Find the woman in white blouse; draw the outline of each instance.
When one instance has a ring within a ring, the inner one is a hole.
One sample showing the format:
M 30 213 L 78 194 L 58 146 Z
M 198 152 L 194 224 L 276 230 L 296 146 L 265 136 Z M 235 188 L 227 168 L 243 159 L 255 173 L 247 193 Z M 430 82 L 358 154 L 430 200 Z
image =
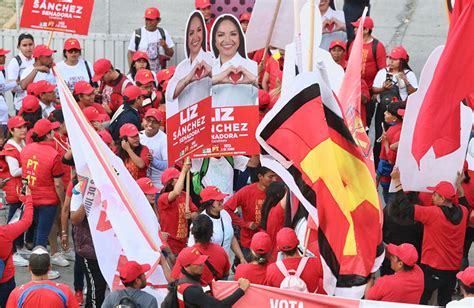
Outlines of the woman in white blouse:
M 212 68 L 212 95 L 213 107 L 236 106 L 243 106 L 256 105 L 258 96 L 258 74 L 257 63 L 247 58 L 245 43 L 245 37 L 238 20 L 234 16 L 227 14 L 223 14 L 216 20 L 211 32 L 211 46 L 215 57 L 217 58 Z
M 207 40 L 206 28 L 204 18 L 200 11 L 195 11 L 190 14 L 188 19 L 185 36 L 185 49 L 186 59 L 181 62 L 177 67 L 174 75 L 169 82 L 166 93 L 167 107 L 167 115 L 169 117 L 186 108 L 204 99 L 210 95 L 211 83 L 211 67 L 214 59 L 211 53 L 206 52 Z

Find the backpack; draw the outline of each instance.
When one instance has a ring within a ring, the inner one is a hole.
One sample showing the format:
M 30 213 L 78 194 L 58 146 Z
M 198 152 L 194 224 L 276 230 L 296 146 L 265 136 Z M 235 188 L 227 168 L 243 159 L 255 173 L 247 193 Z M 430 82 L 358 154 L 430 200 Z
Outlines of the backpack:
M 380 103 L 385 107 L 393 101 L 402 101 L 398 84 L 398 82 L 393 82 L 393 85 L 391 89 L 384 91 L 379 94 L 380 98 Z M 387 72 L 388 74 L 388 70 L 386 70 Z
M 0 259 L 0 279 L 4 278 L 3 277 L 4 271 L 9 258 L 10 258 L 11 254 L 5 259 L 6 260 Z
M 202 184 L 202 180 L 205 175 L 206 175 L 209 168 L 209 166 L 210 158 L 204 158 L 199 172 L 195 172 L 192 176 L 192 180 L 193 188 L 194 192 L 199 196 L 199 195 L 203 188 Z M 231 156 L 225 156 L 224 158 L 228 161 L 232 168 L 233 170 L 234 168 L 234 158 Z
M 119 301 L 115 306 L 115 308 L 139 308 L 140 306 L 133 297 L 129 296 L 125 289 L 123 290 L 126 295 L 121 297 Z
M 283 262 L 281 261 L 277 261 L 276 264 L 281 273 L 286 277 L 283 280 L 280 285 L 280 289 L 291 290 L 295 291 L 308 292 L 307 286 L 305 281 L 300 278 L 301 275 L 306 265 L 309 258 L 304 256 L 299 262 L 297 270 L 287 270 Z
M 98 87 L 98 83 L 93 81 L 92 79 L 93 77 L 90 69 L 89 64 L 88 62 L 84 60 L 84 62 L 89 79 L 89 82 L 92 87 L 96 88 Z
M 48 284 L 37 284 L 39 285 L 35 285 L 31 286 L 24 291 L 19 298 L 17 307 L 21 308 L 23 306 L 24 302 L 29 294 L 34 291 L 40 289 L 47 289 L 55 292 L 60 298 L 63 303 L 64 308 L 68 307 L 67 306 L 67 297 L 64 293 L 63 291 L 56 287 Z
M 135 30 L 135 51 L 138 51 L 138 48 L 140 44 L 141 38 L 141 28 L 139 28 Z M 169 59 L 169 57 L 168 56 L 160 55 L 160 63 L 161 69 L 165 69 L 166 67 L 166 63 Z M 160 33 L 162 39 L 165 40 L 166 40 L 166 35 L 164 29 L 160 27 L 157 28 Z
M 189 283 L 191 282 L 188 277 L 184 277 L 180 279 L 169 283 L 167 289 L 168 289 L 168 293 L 161 304 L 161 308 L 185 308 L 184 297 L 184 293 L 187 287 L 197 284 L 193 283 Z

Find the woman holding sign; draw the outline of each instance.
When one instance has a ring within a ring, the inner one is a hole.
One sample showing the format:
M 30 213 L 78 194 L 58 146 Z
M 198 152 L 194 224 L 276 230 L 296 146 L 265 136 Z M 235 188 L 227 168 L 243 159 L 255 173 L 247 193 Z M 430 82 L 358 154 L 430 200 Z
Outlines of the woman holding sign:
M 207 42 L 207 38 L 205 22 L 202 13 L 198 11 L 194 11 L 188 18 L 185 37 L 185 53 L 187 58 L 180 63 L 177 67 L 174 75 L 169 82 L 166 93 L 166 100 L 170 102 L 167 106 L 167 115 L 171 116 L 179 111 L 204 99 L 210 95 L 211 83 L 211 67 L 214 60 L 212 54 L 206 51 Z
M 217 19 L 212 29 L 211 38 L 211 45 L 213 53 L 217 59 L 212 68 L 212 93 L 213 107 L 236 106 L 249 106 L 257 104 L 258 90 L 258 77 L 257 63 L 247 58 L 245 43 L 245 37 L 238 20 L 234 16 L 227 14 L 223 14 Z

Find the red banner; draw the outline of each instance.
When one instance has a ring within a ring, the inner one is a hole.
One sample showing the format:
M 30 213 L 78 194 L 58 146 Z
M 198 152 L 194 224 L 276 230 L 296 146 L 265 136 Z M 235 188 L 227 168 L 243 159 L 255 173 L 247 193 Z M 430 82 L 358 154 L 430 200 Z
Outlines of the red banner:
M 211 97 L 209 97 L 183 110 L 167 119 L 168 154 L 168 160 L 170 165 L 195 152 L 204 147 L 209 145 L 211 126 L 210 122 L 212 110 L 212 106 Z
M 208 147 L 204 147 L 201 153 L 196 152 L 193 156 L 201 158 L 203 157 L 220 156 L 251 155 L 259 153 L 259 145 L 256 139 L 255 134 L 259 122 L 258 115 L 258 106 L 240 106 L 236 107 L 226 107 L 212 108 L 213 115 L 211 120 L 210 143 Z
M 73 34 L 87 35 L 88 34 L 91 17 L 94 4 L 94 0 L 25 0 L 24 3 L 20 25 L 23 28 L 29 28 L 39 30 L 62 32 Z

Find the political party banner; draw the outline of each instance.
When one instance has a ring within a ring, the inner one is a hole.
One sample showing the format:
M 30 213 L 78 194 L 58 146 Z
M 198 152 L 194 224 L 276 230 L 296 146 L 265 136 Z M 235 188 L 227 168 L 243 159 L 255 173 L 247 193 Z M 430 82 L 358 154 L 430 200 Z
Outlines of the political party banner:
M 138 185 L 127 170 L 120 158 L 116 156 L 102 140 L 85 118 L 57 69 L 53 68 L 57 81 L 61 104 L 68 134 L 75 137 L 70 140 L 76 168 L 77 174 L 81 176 L 80 183 L 72 194 L 80 195 L 85 208 L 100 268 L 111 290 L 123 289 L 118 273 L 122 265 L 128 260 L 136 261 L 141 264 L 149 264 L 152 269 L 146 274 L 149 285 L 145 290 L 156 297 L 160 303 L 166 294 L 166 282 L 160 262 L 161 255 L 160 251 L 161 243 L 159 236 L 160 228 L 154 212 Z
M 472 125 L 472 112 L 469 107 L 463 105 L 459 102 L 461 106 L 461 112 L 460 134 L 460 147 L 452 153 L 441 157 L 436 157 L 433 147 L 420 159 L 419 166 L 412 152 L 413 139 L 415 127 L 420 115 L 420 108 L 430 85 L 433 79 L 438 62 L 443 52 L 443 47 L 439 46 L 430 55 L 421 73 L 419 87 L 417 91 L 408 97 L 407 106 L 405 113 L 400 139 L 396 164 L 399 168 L 403 189 L 407 191 L 417 191 L 426 192 L 428 186 L 434 186 L 441 181 L 447 181 L 455 185 L 457 175 L 457 171 L 462 171 L 464 161 Z M 391 187 L 391 191 L 394 191 L 395 187 Z
M 22 13 L 20 25 L 21 28 L 29 28 L 37 30 L 43 30 L 61 32 L 72 34 L 86 35 L 88 34 L 91 17 L 94 4 L 94 0 L 25 0 Z
M 400 307 L 401 308 L 416 308 L 427 307 L 422 305 L 396 303 L 377 301 L 351 299 L 296 291 L 287 290 L 255 284 L 252 284 L 246 291 L 244 296 L 237 301 L 232 307 L 237 308 L 252 307 L 267 308 L 311 308 L 324 307 L 367 308 L 383 307 L 392 308 Z M 220 281 L 213 281 L 212 286 L 213 294 L 217 299 L 222 299 L 232 294 L 238 287 L 238 282 Z

